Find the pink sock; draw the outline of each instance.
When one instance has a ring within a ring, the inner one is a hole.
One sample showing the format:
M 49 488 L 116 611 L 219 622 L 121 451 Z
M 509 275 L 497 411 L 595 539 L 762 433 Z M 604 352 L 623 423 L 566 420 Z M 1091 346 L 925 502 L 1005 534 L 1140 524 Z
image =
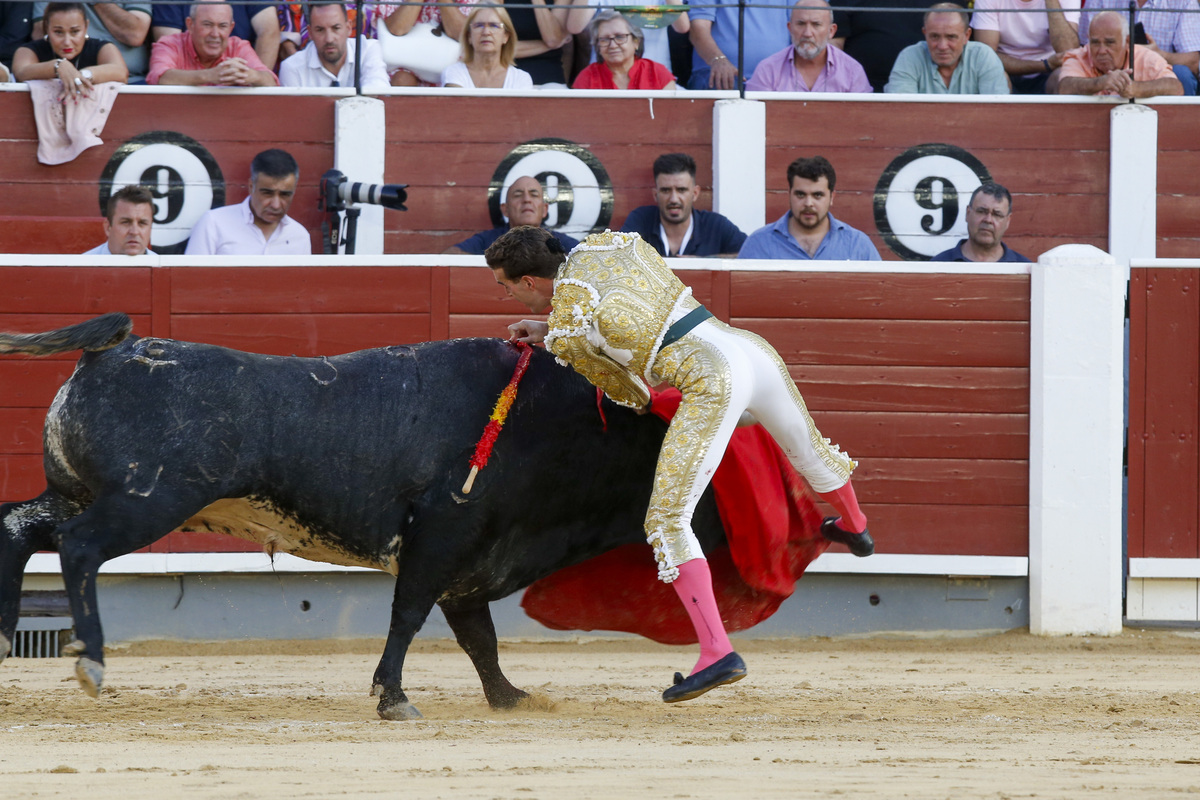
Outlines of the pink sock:
M 842 529 L 854 533 L 860 533 L 867 529 L 867 521 L 865 516 L 860 510 L 854 490 L 849 479 L 843 486 L 833 492 L 819 493 L 819 497 L 834 507 L 841 517 L 836 522 Z
M 733 651 L 720 617 L 713 591 L 710 570 L 706 560 L 702 558 L 696 558 L 679 566 L 679 577 L 671 584 L 684 605 L 696 631 L 701 650 L 700 657 L 690 674 L 705 668 Z

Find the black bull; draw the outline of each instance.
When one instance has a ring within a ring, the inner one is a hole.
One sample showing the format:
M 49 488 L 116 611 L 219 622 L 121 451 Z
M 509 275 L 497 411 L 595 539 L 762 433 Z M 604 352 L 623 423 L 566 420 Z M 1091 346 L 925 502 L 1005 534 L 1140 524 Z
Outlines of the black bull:
M 665 424 L 605 402 L 599 410 L 594 387 L 540 349 L 535 352 L 493 453 L 468 496 L 461 492 L 475 444 L 514 368 L 519 351 L 498 339 L 469 339 L 372 349 L 329 358 L 276 357 L 178 341 L 129 336 L 129 317 L 112 313 L 59 331 L 33 335 L 0 334 L 0 351 L 39 355 L 85 349 L 75 372 L 59 391 L 45 422 L 44 461 L 48 489 L 36 499 L 0 506 L 0 658 L 7 654 L 17 625 L 22 575 L 30 556 L 41 549 L 58 551 L 76 632 L 77 678 L 95 696 L 103 679 L 103 634 L 96 603 L 96 575 L 103 562 L 149 545 L 173 530 L 213 530 L 263 543 L 268 552 L 285 551 L 317 560 L 379 568 L 397 576 L 388 637 L 372 686 L 381 718 L 419 717 L 401 686 L 406 651 L 435 603 L 440 606 L 458 642 L 473 662 L 491 707 L 511 707 L 526 696 L 502 675 L 489 604 L 567 566 L 643 537 L 642 525 Z M 695 513 L 694 530 L 707 550 L 725 536 L 710 490 Z

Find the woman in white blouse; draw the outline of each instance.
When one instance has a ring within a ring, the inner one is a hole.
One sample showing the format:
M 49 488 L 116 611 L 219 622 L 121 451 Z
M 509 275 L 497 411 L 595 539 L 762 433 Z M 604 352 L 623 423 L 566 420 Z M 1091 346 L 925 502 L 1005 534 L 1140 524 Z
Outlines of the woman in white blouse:
M 448 87 L 478 88 L 532 89 L 532 76 L 514 66 L 517 37 L 508 13 L 501 7 L 478 6 L 470 14 L 460 38 L 462 60 L 448 67 L 442 74 L 441 85 Z

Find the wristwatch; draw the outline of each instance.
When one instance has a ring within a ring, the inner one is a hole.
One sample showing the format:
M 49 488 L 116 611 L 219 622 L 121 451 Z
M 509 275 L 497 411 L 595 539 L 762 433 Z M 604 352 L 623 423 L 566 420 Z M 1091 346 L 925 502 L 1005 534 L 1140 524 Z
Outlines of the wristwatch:
M 64 60 L 60 58 L 54 61 L 54 72 L 55 78 L 59 78 L 59 71 L 60 67 Z
M 91 69 L 84 69 L 80 71 L 81 77 L 90 82 L 93 78 L 93 74 Z

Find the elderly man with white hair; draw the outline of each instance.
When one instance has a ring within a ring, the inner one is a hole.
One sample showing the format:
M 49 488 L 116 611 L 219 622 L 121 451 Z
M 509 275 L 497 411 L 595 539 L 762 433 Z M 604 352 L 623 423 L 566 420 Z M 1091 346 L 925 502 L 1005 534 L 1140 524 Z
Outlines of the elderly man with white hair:
M 1065 52 L 1058 90 L 1058 94 L 1097 95 L 1121 96 L 1127 98 L 1146 98 L 1164 95 L 1183 95 L 1183 87 L 1169 63 L 1161 56 L 1146 47 L 1134 47 L 1133 63 L 1130 67 L 1129 27 L 1125 16 L 1115 11 L 1105 11 L 1095 16 L 1090 22 L 1087 46 Z

